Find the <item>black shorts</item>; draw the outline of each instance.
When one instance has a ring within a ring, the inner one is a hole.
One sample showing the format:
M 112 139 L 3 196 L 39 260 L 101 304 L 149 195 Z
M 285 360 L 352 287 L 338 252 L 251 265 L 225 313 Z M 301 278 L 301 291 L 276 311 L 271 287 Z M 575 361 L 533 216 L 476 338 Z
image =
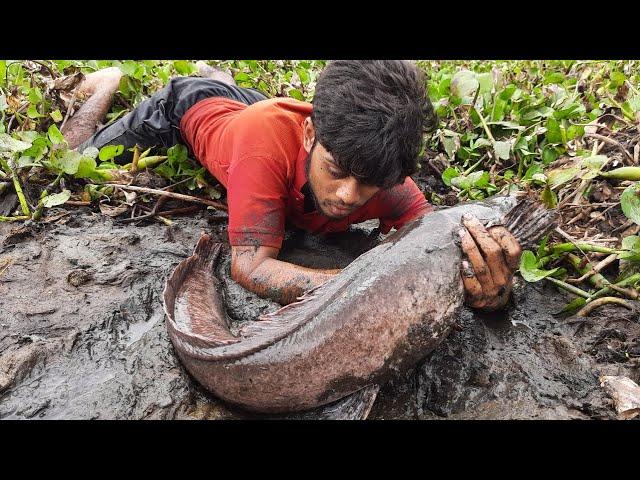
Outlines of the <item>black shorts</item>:
M 258 90 L 230 85 L 217 80 L 197 77 L 178 77 L 170 80 L 164 87 L 123 117 L 100 129 L 89 139 L 76 148 L 80 152 L 91 146 L 99 149 L 106 145 L 124 145 L 125 151 L 118 160 L 130 161 L 133 154 L 127 150 L 137 145 L 144 149 L 151 147 L 170 147 L 178 143 L 186 144 L 181 135 L 179 127 L 181 119 L 188 109 L 201 100 L 213 97 L 225 97 L 248 105 L 269 98 Z

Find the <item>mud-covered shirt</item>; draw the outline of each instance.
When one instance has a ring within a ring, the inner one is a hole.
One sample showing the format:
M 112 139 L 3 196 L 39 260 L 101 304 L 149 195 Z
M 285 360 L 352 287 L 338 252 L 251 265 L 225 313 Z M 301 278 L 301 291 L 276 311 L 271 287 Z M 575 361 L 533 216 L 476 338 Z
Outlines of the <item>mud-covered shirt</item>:
M 386 233 L 392 228 L 399 228 L 410 220 L 432 209 L 412 178 L 407 177 L 402 184 L 376 193 L 367 203 L 343 219 L 332 219 L 315 210 L 305 213 L 305 196 L 302 192 L 307 180 L 305 170 L 307 153 L 303 146 L 303 122 L 312 112 L 312 104 L 292 99 L 276 98 L 257 102 L 249 106 L 227 98 L 210 98 L 198 102 L 185 113 L 180 124 L 182 135 L 202 165 L 226 188 L 229 213 L 228 233 L 230 244 L 235 246 L 250 245 L 281 248 L 287 219 L 295 226 L 312 233 L 344 232 L 351 225 L 371 219 L 379 219 L 381 232 Z

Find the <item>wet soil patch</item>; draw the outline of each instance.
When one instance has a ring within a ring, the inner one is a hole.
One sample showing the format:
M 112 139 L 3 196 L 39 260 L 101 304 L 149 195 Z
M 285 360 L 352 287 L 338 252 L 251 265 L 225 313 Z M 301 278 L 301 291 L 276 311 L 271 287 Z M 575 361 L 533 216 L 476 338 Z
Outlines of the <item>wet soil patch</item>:
M 171 227 L 158 222 L 139 226 L 118 224 L 109 218 L 86 210 L 60 211 L 61 217 L 47 224 L 0 225 L 0 418 L 142 419 L 147 418 L 261 418 L 224 404 L 195 383 L 178 361 L 165 329 L 161 295 L 165 280 L 178 262 L 190 255 L 201 232 L 206 231 L 226 243 L 226 223 L 208 218 L 209 212 L 175 220 Z M 368 418 L 376 418 L 615 418 L 611 402 L 598 383 L 599 375 L 624 375 L 639 383 L 640 327 L 637 315 L 618 308 L 601 308 L 592 317 L 573 323 L 552 316 L 567 300 L 549 287 L 517 284 L 512 310 L 500 316 L 482 316 L 464 309 L 455 330 L 422 364 L 402 378 L 398 378 L 383 387 Z M 315 268 L 343 267 L 379 240 L 374 221 L 348 232 L 323 238 L 290 230 L 280 258 Z M 230 316 L 239 323 L 279 307 L 248 292 L 228 278 L 228 247 L 218 269 L 225 283 Z

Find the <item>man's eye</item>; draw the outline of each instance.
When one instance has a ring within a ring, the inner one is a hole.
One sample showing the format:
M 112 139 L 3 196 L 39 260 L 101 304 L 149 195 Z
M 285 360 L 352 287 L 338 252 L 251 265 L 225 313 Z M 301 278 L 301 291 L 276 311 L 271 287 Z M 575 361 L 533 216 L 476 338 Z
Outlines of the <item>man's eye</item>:
M 343 172 L 331 169 L 329 171 L 332 176 L 336 178 L 340 178 L 344 176 Z

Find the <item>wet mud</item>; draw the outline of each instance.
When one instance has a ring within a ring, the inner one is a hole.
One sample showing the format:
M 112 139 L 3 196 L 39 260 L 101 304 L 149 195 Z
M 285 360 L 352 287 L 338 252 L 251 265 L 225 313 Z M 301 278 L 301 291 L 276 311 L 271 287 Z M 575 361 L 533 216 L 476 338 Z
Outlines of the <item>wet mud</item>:
M 67 212 L 58 208 L 59 218 L 49 223 L 16 225 L 0 224 L 0 419 L 248 419 L 272 418 L 248 413 L 220 401 L 196 384 L 178 361 L 165 328 L 161 296 L 165 280 L 177 263 L 191 254 L 202 230 L 226 242 L 226 225 L 203 212 L 191 218 L 174 219 L 174 224 L 121 225 L 86 208 Z M 368 418 L 373 419 L 452 419 L 617 418 L 610 398 L 599 385 L 600 375 L 623 375 L 640 384 L 640 326 L 637 313 L 605 306 L 586 319 L 564 319 L 553 316 L 566 302 L 566 297 L 549 287 L 520 283 L 516 285 L 512 308 L 502 315 L 482 315 L 463 309 L 455 331 L 413 371 L 382 386 Z M 318 268 L 341 268 L 375 244 L 379 237 L 372 221 L 346 233 L 323 238 L 290 230 L 281 254 L 283 260 Z M 244 290 L 228 277 L 229 263 L 228 248 L 217 270 L 224 280 L 229 313 L 237 325 L 279 306 Z M 312 412 L 275 418 L 321 418 Z

